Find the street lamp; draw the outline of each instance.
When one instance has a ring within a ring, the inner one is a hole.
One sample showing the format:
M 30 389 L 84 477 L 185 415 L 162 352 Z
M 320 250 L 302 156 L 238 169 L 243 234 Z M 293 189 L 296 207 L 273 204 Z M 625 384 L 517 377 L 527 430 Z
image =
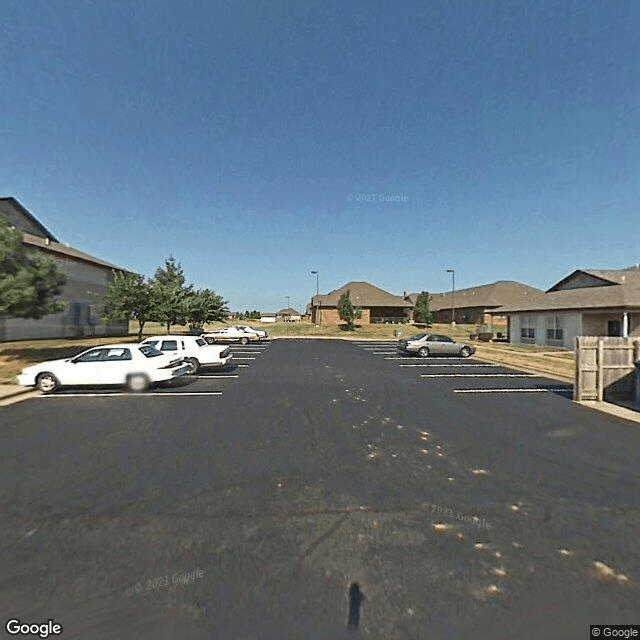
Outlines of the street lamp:
M 318 305 L 318 310 L 314 313 L 312 308 L 312 319 L 316 324 L 321 322 L 320 315 L 320 308 Z M 317 288 L 316 295 L 319 295 L 319 271 L 313 269 L 310 273 L 316 275 Z M 313 303 L 313 299 L 312 302 Z
M 447 269 L 446 272 L 452 274 L 452 317 L 451 326 L 455 326 L 455 269 Z

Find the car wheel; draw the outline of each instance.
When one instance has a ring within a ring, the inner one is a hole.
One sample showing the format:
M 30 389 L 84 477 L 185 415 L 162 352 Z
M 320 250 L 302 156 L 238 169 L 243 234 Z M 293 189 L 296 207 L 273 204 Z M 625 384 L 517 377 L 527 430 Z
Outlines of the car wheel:
M 133 393 L 141 393 L 145 391 L 149 388 L 150 384 L 149 378 L 144 374 L 132 374 L 127 377 L 126 385 L 129 390 Z
M 428 357 L 429 355 L 429 350 L 427 347 L 423 347 L 419 349 L 418 354 L 421 357 Z
M 460 351 L 460 355 L 465 358 L 469 357 L 471 354 L 471 350 L 469 347 L 465 346 L 463 347 L 462 347 Z
M 243 345 L 247 345 L 249 343 L 249 339 L 246 337 L 242 337 L 239 342 Z
M 36 381 L 36 388 L 43 393 L 50 393 L 56 390 L 60 385 L 58 379 L 51 373 L 47 372 L 43 372 L 37 376 Z
M 187 373 L 187 375 L 193 375 L 197 374 L 200 369 L 200 365 L 199 361 L 195 358 L 185 358 L 185 364 L 189 366 Z

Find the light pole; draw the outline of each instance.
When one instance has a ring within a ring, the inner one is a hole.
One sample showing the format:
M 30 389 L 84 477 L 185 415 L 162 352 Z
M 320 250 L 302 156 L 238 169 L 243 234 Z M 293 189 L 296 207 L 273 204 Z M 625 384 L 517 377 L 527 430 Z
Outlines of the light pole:
M 285 297 L 287 301 L 287 309 L 291 308 L 290 307 L 290 296 L 285 296 Z
M 455 326 L 455 269 L 447 269 L 446 272 L 452 274 L 452 317 L 451 326 Z
M 316 324 L 320 323 L 319 311 L 320 307 L 318 305 L 318 310 L 312 315 L 312 319 L 315 323 Z M 311 273 L 316 275 L 316 280 L 317 286 L 316 295 L 319 295 L 319 271 L 317 270 L 312 270 Z M 313 309 L 313 304 L 312 307 Z

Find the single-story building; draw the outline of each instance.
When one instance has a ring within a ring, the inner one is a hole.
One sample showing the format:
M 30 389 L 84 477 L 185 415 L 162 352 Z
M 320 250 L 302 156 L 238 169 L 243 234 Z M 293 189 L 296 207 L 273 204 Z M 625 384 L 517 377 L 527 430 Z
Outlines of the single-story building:
M 289 308 L 279 310 L 276 314 L 276 320 L 279 320 L 287 322 L 300 321 L 301 319 L 301 314 L 293 308 L 289 307 Z
M 352 281 L 326 294 L 315 295 L 311 300 L 311 319 L 313 323 L 324 325 L 337 325 L 343 323 L 338 314 L 338 301 L 344 292 L 349 291 L 353 307 L 362 307 L 362 317 L 357 321 L 362 324 L 392 322 L 400 322 L 409 317 L 407 313 L 412 305 L 402 297 L 394 295 L 366 282 Z
M 528 302 L 506 305 L 490 312 L 508 316 L 510 342 L 573 349 L 576 336 L 618 336 L 623 337 L 640 336 L 640 264 L 620 270 L 576 270 L 555 284 L 541 296 Z
M 71 337 L 106 336 L 119 336 L 128 334 L 128 322 L 118 321 L 106 325 L 100 318 L 103 308 L 102 299 L 117 272 L 123 272 L 122 268 L 61 243 L 25 208 L 14 197 L 1 197 L 0 202 L 0 218 L 8 221 L 10 225 L 22 232 L 23 243 L 27 249 L 40 252 L 54 259 L 59 271 L 66 276 L 67 281 L 58 300 L 67 304 L 63 311 L 37 319 L 10 318 L 0 319 L 0 341 Z
M 276 321 L 276 314 L 271 312 L 266 312 L 262 313 L 261 311 L 260 320 L 263 323 L 275 323 Z
M 507 305 L 525 304 L 530 300 L 535 299 L 544 294 L 542 290 L 514 281 L 497 281 L 493 283 L 447 292 L 430 294 L 430 308 L 435 314 L 435 323 L 449 323 L 454 321 L 458 324 L 473 324 L 478 325 L 501 324 L 506 325 L 506 317 L 491 313 L 494 309 Z M 408 294 L 417 297 L 418 294 Z

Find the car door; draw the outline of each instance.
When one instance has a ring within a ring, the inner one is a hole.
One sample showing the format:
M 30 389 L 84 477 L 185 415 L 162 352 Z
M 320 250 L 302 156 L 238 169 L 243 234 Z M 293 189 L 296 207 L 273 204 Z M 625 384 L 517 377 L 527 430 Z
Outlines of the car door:
M 439 336 L 431 334 L 426 337 L 424 344 L 429 350 L 430 354 L 435 355 L 440 355 L 442 352 L 442 344 L 439 340 Z
M 440 336 L 440 341 L 442 353 L 448 355 L 452 355 L 457 354 L 459 350 L 459 346 L 449 337 L 445 336 Z
M 118 347 L 106 349 L 101 361 L 104 366 L 101 372 L 102 384 L 108 384 L 119 385 L 125 383 L 128 375 L 131 373 L 136 373 L 134 363 L 130 349 Z
M 183 355 L 181 352 L 182 350 L 177 339 L 163 339 L 157 347 L 161 352 L 165 353 L 178 356 Z
M 103 378 L 105 369 L 104 369 L 102 360 L 103 354 L 109 349 L 101 348 L 97 348 L 86 352 L 71 360 L 66 370 L 66 375 L 60 380 L 62 384 L 73 385 L 82 385 L 105 384 L 101 381 Z

